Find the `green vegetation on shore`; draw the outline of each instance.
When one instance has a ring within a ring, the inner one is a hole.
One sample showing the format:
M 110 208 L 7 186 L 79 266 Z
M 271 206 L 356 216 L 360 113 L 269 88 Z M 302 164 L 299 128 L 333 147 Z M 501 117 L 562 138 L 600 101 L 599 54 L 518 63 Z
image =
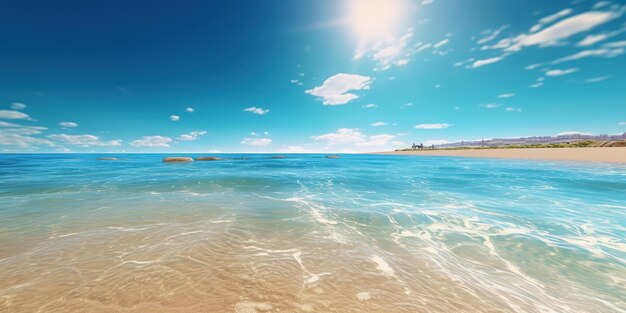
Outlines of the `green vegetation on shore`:
M 594 147 L 626 147 L 626 141 L 599 141 L 588 140 L 584 141 L 580 141 L 563 143 L 539 144 L 519 144 L 513 145 L 491 146 L 462 147 L 450 147 L 436 148 L 436 150 L 471 150 L 494 149 L 511 149 L 534 148 L 571 148 Z M 398 149 L 394 151 L 417 151 L 412 149 L 409 148 L 405 149 Z M 426 151 L 431 149 L 425 149 Z

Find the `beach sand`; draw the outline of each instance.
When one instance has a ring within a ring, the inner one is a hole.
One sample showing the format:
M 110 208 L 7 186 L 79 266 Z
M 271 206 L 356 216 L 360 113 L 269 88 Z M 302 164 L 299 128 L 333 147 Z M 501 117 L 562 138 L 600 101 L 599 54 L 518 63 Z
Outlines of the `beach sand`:
M 512 149 L 478 149 L 456 150 L 437 150 L 403 151 L 377 152 L 374 154 L 404 155 L 429 156 L 446 156 L 469 157 L 503 158 L 524 159 L 553 160 L 591 162 L 607 162 L 626 163 L 626 147 L 589 147 L 585 148 L 534 148 Z

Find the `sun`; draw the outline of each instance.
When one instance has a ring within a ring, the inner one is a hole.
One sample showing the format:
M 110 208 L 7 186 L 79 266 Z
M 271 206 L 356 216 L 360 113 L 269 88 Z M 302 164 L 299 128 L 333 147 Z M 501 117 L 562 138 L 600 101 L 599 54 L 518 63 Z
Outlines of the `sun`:
M 346 20 L 358 38 L 363 41 L 368 41 L 380 39 L 391 36 L 400 24 L 404 13 L 405 6 L 403 0 L 350 0 L 347 8 L 348 16 Z

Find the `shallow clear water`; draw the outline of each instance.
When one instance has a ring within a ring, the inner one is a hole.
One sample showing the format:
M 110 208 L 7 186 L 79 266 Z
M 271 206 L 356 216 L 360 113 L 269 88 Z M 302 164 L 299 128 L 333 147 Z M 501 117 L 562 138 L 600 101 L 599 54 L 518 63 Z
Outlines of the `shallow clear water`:
M 346 155 L 339 159 L 327 159 L 320 155 L 289 155 L 284 159 L 274 159 L 269 155 L 245 155 L 247 159 L 163 165 L 161 155 L 122 155 L 118 161 L 97 161 L 98 155 L 0 155 L 0 312 L 146 312 L 157 311 L 184 312 L 354 312 L 626 312 L 626 165 L 559 163 L 469 158 Z

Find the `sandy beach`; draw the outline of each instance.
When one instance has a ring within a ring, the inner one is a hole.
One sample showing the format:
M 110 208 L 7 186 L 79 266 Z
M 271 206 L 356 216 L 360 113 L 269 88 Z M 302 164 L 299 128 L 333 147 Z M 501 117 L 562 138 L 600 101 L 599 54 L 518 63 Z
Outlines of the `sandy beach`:
M 535 148 L 513 149 L 478 149 L 456 150 L 437 150 L 403 151 L 379 152 L 374 154 L 404 155 L 431 156 L 447 156 L 470 157 L 502 158 L 525 159 L 552 160 L 570 161 L 591 162 L 603 162 L 626 163 L 626 147 L 587 147 L 585 148 Z

